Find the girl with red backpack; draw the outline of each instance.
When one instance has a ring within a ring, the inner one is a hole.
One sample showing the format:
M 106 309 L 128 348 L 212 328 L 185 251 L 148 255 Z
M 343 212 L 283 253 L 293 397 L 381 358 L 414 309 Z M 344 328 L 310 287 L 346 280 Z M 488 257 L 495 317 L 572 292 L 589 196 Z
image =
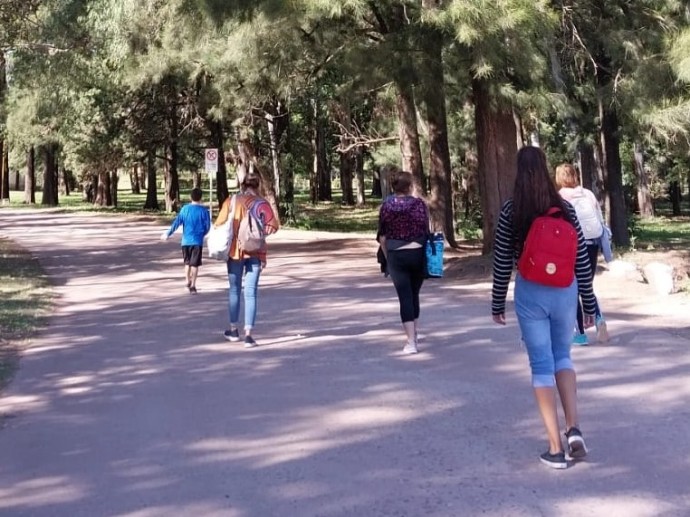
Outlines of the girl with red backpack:
M 549 449 L 540 456 L 540 461 L 553 468 L 567 468 L 569 459 L 583 459 L 588 453 L 579 427 L 576 388 L 576 375 L 570 355 L 573 322 L 575 318 L 578 293 L 582 297 L 585 313 L 585 325 L 591 326 L 594 320 L 595 302 L 585 241 L 573 207 L 560 197 L 550 177 L 546 157 L 541 149 L 527 146 L 521 149 L 517 156 L 517 172 L 512 199 L 505 202 L 500 213 L 494 241 L 494 263 L 492 301 L 492 313 L 495 323 L 505 325 L 505 301 L 513 268 L 516 263 L 520 264 L 516 275 L 514 297 L 516 314 L 531 366 L 533 391 L 548 439 Z M 568 446 L 568 456 L 564 451 L 560 436 L 556 397 L 558 392 L 565 416 L 565 434 Z M 552 255 L 558 238 L 573 252 L 571 257 Z M 544 220 L 544 216 L 561 218 L 569 223 L 566 228 Z M 568 264 L 572 272 L 562 271 L 563 264 Z M 570 273 L 570 280 L 566 276 L 564 284 L 564 273 Z M 566 239 L 574 239 L 575 243 L 568 243 Z M 550 278 L 558 278 L 556 284 Z

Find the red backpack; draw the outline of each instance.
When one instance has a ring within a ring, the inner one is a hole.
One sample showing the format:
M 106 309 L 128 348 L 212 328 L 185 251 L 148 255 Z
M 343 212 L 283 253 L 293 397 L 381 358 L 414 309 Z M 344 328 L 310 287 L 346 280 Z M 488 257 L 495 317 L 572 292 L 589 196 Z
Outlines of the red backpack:
M 521 276 L 527 280 L 540 284 L 553 287 L 569 287 L 574 280 L 578 243 L 576 228 L 565 218 L 562 209 L 557 207 L 552 207 L 545 214 L 538 217 L 532 222 L 524 244 L 522 253 L 519 258 L 517 267 Z

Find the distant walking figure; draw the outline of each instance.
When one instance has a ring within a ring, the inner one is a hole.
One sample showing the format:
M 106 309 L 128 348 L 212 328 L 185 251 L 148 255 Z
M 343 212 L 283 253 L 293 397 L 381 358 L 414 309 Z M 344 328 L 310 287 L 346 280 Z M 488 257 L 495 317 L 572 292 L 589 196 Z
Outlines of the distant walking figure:
M 214 226 L 221 226 L 231 218 L 233 239 L 230 244 L 227 266 L 229 289 L 229 327 L 224 333 L 224 338 L 234 343 L 240 340 L 239 334 L 240 296 L 243 290 L 244 296 L 244 348 L 252 348 L 258 346 L 251 334 L 255 326 L 257 311 L 257 294 L 260 275 L 267 263 L 267 248 L 264 237 L 276 232 L 279 228 L 279 223 L 268 202 L 260 196 L 261 178 L 257 173 L 248 173 L 241 184 L 241 192 L 224 201 Z M 234 207 L 234 213 L 230 212 Z
M 201 204 L 202 192 L 200 188 L 194 188 L 191 192 L 191 203 L 183 206 L 169 229 L 163 232 L 161 239 L 166 240 L 182 225 L 183 233 L 181 242 L 183 259 L 185 271 L 186 287 L 191 294 L 197 294 L 196 283 L 198 275 L 198 269 L 202 264 L 203 244 L 204 238 L 210 229 L 210 214 L 208 209 Z
M 554 287 L 525 279 L 518 269 L 515 282 L 515 310 L 531 367 L 534 395 L 547 433 L 549 449 L 539 457 L 543 463 L 554 468 L 566 468 L 568 464 L 560 437 L 556 398 L 556 386 L 565 415 L 565 434 L 568 445 L 568 456 L 573 459 L 580 459 L 587 455 L 584 439 L 579 429 L 576 387 L 576 375 L 570 355 L 573 324 L 575 319 L 578 291 L 583 300 L 586 326 L 593 325 L 595 308 L 590 269 L 585 242 L 573 207 L 559 196 L 549 174 L 546 158 L 542 150 L 535 147 L 524 147 L 517 154 L 517 174 L 512 199 L 505 202 L 500 213 L 495 236 L 492 305 L 493 321 L 505 326 L 505 301 L 513 267 L 521 256 L 533 223 L 537 217 L 554 212 L 567 222 L 566 227 L 571 229 L 573 252 L 571 264 L 575 277 L 567 287 Z M 546 263 L 545 276 L 557 273 L 553 263 Z
M 413 181 L 411 173 L 403 171 L 394 171 L 391 175 L 391 186 L 394 193 L 384 201 L 380 209 L 378 239 L 387 262 L 387 270 L 394 284 L 400 304 L 400 315 L 407 340 L 402 353 L 415 355 L 418 351 L 417 336 L 420 307 L 419 294 L 426 275 L 426 266 L 425 245 L 429 230 L 428 211 L 424 200 L 411 196 Z
M 559 189 L 559 195 L 572 204 L 575 209 L 584 236 L 591 268 L 591 276 L 593 281 L 596 271 L 601 238 L 606 229 L 600 206 L 593 192 L 579 185 L 579 174 L 571 164 L 563 163 L 556 168 L 555 180 Z M 609 340 L 607 325 L 599 306 L 598 301 L 595 300 L 595 322 L 597 333 L 597 341 L 604 342 Z M 589 343 L 583 323 L 583 312 L 581 303 L 578 303 L 577 312 L 577 331 L 573 337 L 573 345 L 585 345 Z

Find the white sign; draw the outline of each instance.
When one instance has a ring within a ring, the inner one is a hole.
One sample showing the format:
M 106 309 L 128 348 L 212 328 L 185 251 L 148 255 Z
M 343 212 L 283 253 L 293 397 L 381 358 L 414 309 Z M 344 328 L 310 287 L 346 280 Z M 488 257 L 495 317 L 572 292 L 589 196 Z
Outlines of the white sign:
M 214 149 L 205 149 L 205 169 L 207 173 L 216 173 L 218 170 L 218 149 L 212 148 Z

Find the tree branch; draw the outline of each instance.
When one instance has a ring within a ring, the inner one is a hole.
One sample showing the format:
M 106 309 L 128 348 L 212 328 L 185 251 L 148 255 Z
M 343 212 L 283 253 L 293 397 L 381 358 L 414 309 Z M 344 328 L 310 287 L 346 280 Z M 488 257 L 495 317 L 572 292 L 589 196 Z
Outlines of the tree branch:
M 333 135 L 340 139 L 340 144 L 334 147 L 337 153 L 346 154 L 359 147 L 370 147 L 383 142 L 399 140 L 399 136 L 386 136 L 380 135 L 377 131 L 370 134 L 364 134 L 358 126 L 355 121 L 352 121 L 353 127 L 349 128 L 339 122 L 335 121 L 334 124 L 339 128 L 340 133 Z

